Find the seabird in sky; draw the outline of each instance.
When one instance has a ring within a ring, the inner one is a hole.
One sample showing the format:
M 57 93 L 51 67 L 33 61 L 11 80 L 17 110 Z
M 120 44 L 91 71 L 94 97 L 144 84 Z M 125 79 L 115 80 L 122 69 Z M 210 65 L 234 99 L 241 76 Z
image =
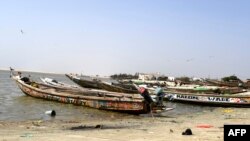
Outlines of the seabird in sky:
M 187 59 L 186 62 L 189 62 L 193 60 L 193 58 L 189 58 L 191 59 Z

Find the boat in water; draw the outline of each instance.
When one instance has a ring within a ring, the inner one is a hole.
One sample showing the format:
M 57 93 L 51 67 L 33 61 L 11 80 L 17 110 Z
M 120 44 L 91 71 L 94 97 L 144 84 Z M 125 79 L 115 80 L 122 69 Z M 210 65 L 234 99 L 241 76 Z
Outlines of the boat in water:
M 143 95 L 137 94 L 127 94 L 123 93 L 111 92 L 101 90 L 87 89 L 82 88 L 80 89 L 67 89 L 59 87 L 53 87 L 49 85 L 36 82 L 30 81 L 30 79 L 26 77 L 22 77 L 19 75 L 15 75 L 12 71 L 12 77 L 16 82 L 18 86 L 22 91 L 24 93 L 29 96 L 42 99 L 54 101 L 71 104 L 89 107 L 98 109 L 105 110 L 135 114 L 143 114 L 162 111 L 164 110 L 164 106 L 157 106 L 148 95 L 148 93 L 144 93 L 147 91 L 144 91 Z M 148 99 L 144 99 L 146 95 Z
M 220 106 L 225 107 L 223 106 L 236 107 L 250 107 L 250 92 L 244 92 L 233 94 L 213 94 L 195 93 L 176 92 L 170 91 L 163 91 L 166 93 L 165 98 L 166 99 L 170 101 L 177 102 L 182 102 L 196 104 L 205 105 Z
M 48 77 L 44 78 L 40 78 L 41 81 L 45 84 L 58 87 L 74 88 L 78 88 L 78 86 L 72 85 L 57 81 L 57 80 L 50 78 L 46 78 Z
M 236 87 L 239 87 L 244 85 L 243 82 L 239 81 L 234 81 L 228 82 L 216 80 L 208 79 L 207 78 L 206 82 L 212 84 L 210 85 L 219 86 Z
M 91 80 L 87 80 L 71 74 L 65 74 L 68 78 L 77 84 L 85 88 L 88 88 L 101 89 L 113 92 L 130 93 L 134 94 L 139 92 L 137 90 L 133 85 L 128 86 L 130 85 L 119 84 L 111 83 L 110 83 L 95 79 Z
M 246 92 L 246 90 L 242 88 L 238 87 L 227 87 L 223 86 L 225 87 L 215 86 L 207 86 L 191 85 L 184 85 L 180 86 L 169 86 L 163 89 L 169 92 L 176 92 L 189 93 L 212 94 L 235 94 L 243 92 Z

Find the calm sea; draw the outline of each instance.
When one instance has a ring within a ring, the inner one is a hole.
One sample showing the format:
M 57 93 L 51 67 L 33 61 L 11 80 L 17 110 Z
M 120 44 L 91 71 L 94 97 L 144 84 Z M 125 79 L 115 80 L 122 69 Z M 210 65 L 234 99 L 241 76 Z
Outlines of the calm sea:
M 94 109 L 81 106 L 77 106 L 69 104 L 65 104 L 57 102 L 49 101 L 38 99 L 24 95 L 24 93 L 19 89 L 14 81 L 10 77 L 9 71 L 0 71 L 0 121 L 12 121 L 35 120 L 50 120 L 49 116 L 45 115 L 45 112 L 52 109 L 56 111 L 56 119 L 69 120 L 94 119 L 100 119 L 113 117 L 122 119 L 126 118 L 130 118 L 132 117 L 137 118 L 138 116 L 113 112 L 106 111 Z M 213 108 L 207 107 L 203 107 L 195 105 L 196 106 L 186 104 L 174 103 L 166 102 L 165 104 L 170 107 L 176 108 L 174 110 L 166 112 L 161 115 L 171 117 L 179 116 L 192 113 L 196 113 L 205 111 L 209 110 L 213 110 Z M 73 82 L 61 74 L 51 74 L 41 73 L 27 72 L 23 72 L 23 76 L 27 75 L 31 75 L 32 80 L 40 81 L 39 77 L 47 77 L 52 78 L 65 83 L 73 84 Z

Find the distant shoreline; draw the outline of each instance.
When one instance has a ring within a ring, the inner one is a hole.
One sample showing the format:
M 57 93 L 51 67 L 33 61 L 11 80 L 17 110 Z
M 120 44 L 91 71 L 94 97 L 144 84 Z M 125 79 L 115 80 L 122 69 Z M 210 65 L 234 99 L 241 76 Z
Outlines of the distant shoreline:
M 23 72 L 27 72 L 38 73 L 50 74 L 54 74 L 63 75 L 68 73 L 64 73 L 50 72 L 45 72 L 39 71 L 27 70 L 19 69 L 15 69 L 15 70 Z M 0 71 L 9 71 L 9 68 L 0 68 Z M 108 78 L 111 76 L 103 75 L 105 76 L 98 75 L 98 76 L 99 77 L 104 78 Z M 90 75 L 86 75 L 88 74 L 84 75 L 85 76 L 96 77 L 97 75 L 93 75 L 94 74 Z M 239 77 L 241 80 L 246 80 L 250 78 L 247 77 L 241 78 Z M 217 79 L 219 78 L 218 77 L 214 77 L 214 78 L 211 79 Z M 75 72 L 71 72 L 69 73 L 73 73 Z M 206 77 L 202 77 L 200 78 L 204 78 Z M 220 78 L 224 78 L 223 77 L 219 77 Z
M 19 69 L 15 69 L 13 70 L 24 72 L 38 73 L 49 74 L 64 75 L 67 73 L 63 73 L 49 72 L 44 72 L 40 71 L 26 70 Z M 100 76 L 98 75 L 99 78 L 110 78 L 110 76 Z M 0 71 L 11 71 L 8 69 L 0 69 Z M 96 77 L 96 75 L 95 75 L 85 75 L 83 76 Z
M 53 74 L 59 74 L 64 75 L 64 73 L 48 72 L 35 71 L 29 70 L 15 69 L 15 70 L 23 72 L 29 72 L 36 73 L 40 73 Z M 0 69 L 0 71 L 9 71 L 9 69 Z

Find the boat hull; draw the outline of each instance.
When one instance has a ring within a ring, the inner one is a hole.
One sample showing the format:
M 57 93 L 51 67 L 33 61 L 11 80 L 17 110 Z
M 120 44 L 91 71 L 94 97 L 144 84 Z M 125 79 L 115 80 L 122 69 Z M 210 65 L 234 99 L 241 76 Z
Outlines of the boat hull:
M 82 87 L 86 88 L 101 89 L 101 88 L 98 84 L 98 82 L 85 80 L 81 79 L 78 79 L 70 78 L 71 80 Z
M 89 80 L 85 80 L 80 78 L 78 79 L 74 78 L 71 76 L 67 74 L 66 75 L 67 77 L 77 84 L 84 88 L 88 88 L 101 89 L 113 92 L 126 93 L 132 93 L 134 94 L 139 92 L 137 90 L 127 89 L 120 86 L 112 85 L 113 84 L 108 84 L 104 82 L 96 80 L 91 81 Z
M 214 80 L 206 80 L 206 82 L 210 83 L 212 85 L 223 87 L 223 86 L 230 87 L 236 87 L 240 86 L 240 82 L 226 82 Z
M 102 97 L 98 98 L 98 97 L 85 96 L 70 94 L 65 94 L 59 95 L 61 94 L 45 91 L 34 87 L 30 85 L 26 84 L 19 80 L 17 80 L 17 83 L 19 87 L 26 95 L 31 96 L 37 98 L 54 101 L 71 104 L 89 107 L 103 110 L 107 110 L 135 114 L 144 114 L 150 112 L 149 106 L 143 101 L 137 100 L 123 100 L 120 98 L 116 97 L 112 98 L 108 97 Z
M 110 84 L 103 83 L 99 83 L 99 86 L 103 89 L 109 91 L 117 92 L 126 93 L 134 93 L 134 94 L 139 92 L 136 90 L 132 90 L 123 88 L 119 86 L 115 86 Z
M 208 105 L 218 106 L 235 107 L 250 107 L 250 96 L 238 95 L 238 97 L 235 93 L 235 95 L 221 95 L 203 94 L 189 94 L 179 93 L 167 92 L 165 99 L 170 101 L 177 102 L 182 102 L 195 104 Z

